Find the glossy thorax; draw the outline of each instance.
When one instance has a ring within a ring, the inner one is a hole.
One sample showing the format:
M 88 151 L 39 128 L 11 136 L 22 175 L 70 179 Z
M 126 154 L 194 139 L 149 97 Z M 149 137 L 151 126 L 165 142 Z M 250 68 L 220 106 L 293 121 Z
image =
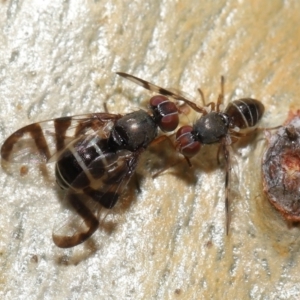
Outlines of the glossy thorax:
M 157 126 L 153 118 L 149 114 L 142 110 L 127 114 L 118 120 L 117 120 L 111 132 L 109 139 L 109 144 L 112 149 L 124 149 L 134 151 L 141 148 L 145 148 L 154 140 L 157 135 Z
M 229 116 L 224 113 L 211 112 L 205 115 L 204 115 L 194 123 L 192 134 L 195 140 L 200 142 L 202 144 L 210 144 L 214 143 L 219 142 L 222 137 L 226 136 L 229 126 Z

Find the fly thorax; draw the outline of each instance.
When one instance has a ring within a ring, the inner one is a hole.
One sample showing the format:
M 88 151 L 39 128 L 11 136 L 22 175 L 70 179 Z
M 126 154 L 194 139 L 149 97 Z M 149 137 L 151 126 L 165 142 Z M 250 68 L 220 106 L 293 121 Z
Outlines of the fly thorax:
M 126 115 L 116 121 L 111 133 L 109 140 L 111 147 L 117 149 L 126 149 L 131 151 L 135 151 L 142 148 L 146 148 L 155 138 L 157 134 L 157 126 L 151 116 L 144 111 L 140 110 Z

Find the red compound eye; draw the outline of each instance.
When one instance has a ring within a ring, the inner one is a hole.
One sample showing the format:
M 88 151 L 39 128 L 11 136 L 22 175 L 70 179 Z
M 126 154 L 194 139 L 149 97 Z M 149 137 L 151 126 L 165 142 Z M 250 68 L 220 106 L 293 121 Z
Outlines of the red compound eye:
M 197 141 L 196 142 L 192 133 L 193 129 L 193 127 L 189 126 L 183 126 L 177 131 L 176 136 L 176 140 L 178 144 L 179 151 L 186 157 L 190 158 L 197 154 L 200 150 L 201 146 L 200 142 Z
M 178 112 L 176 105 L 172 102 L 167 99 L 169 98 L 159 95 L 155 96 L 150 99 L 150 105 L 153 112 L 153 116 L 156 122 L 162 131 L 168 132 L 172 131 L 176 129 L 179 123 L 179 119 Z

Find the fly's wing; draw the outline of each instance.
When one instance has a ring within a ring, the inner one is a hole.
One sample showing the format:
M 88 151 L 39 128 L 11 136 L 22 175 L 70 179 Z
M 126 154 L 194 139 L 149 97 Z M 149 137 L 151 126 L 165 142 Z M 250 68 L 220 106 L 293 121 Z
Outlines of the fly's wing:
M 161 87 L 139 78 L 129 74 L 121 72 L 117 72 L 116 74 L 129 80 L 141 86 L 146 89 L 159 94 L 166 96 L 168 96 L 176 100 L 182 101 L 184 102 L 191 107 L 191 108 L 200 113 L 206 113 L 206 110 L 203 108 L 198 106 L 193 102 L 189 100 L 184 96 Z
M 1 154 L 2 162 L 17 163 L 45 163 L 55 161 L 65 149 L 69 143 L 85 135 L 89 135 L 96 134 L 105 139 L 111 128 L 116 120 L 121 117 L 121 115 L 102 113 L 95 113 L 68 117 L 64 117 L 31 124 L 21 128 L 15 132 L 5 140 L 1 148 Z
M 105 152 L 91 163 L 74 181 L 68 190 L 63 203 L 63 210 L 59 217 L 57 222 L 54 227 L 53 234 L 53 241 L 58 247 L 67 248 L 75 246 L 87 240 L 97 229 L 104 221 L 105 216 L 116 204 L 136 168 L 137 161 L 141 152 L 132 152 L 123 150 L 116 153 L 110 152 Z M 87 178 L 90 180 L 87 186 L 79 189 L 75 186 L 82 184 L 80 183 Z

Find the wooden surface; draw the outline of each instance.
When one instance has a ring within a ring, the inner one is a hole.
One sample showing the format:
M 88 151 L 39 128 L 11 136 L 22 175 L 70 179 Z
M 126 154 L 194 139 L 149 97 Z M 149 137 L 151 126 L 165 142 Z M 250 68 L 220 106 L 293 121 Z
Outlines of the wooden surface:
M 182 162 L 155 179 L 151 177 L 173 155 L 167 146 L 153 147 L 142 156 L 138 170 L 140 189 L 139 193 L 133 189 L 128 192 L 128 201 L 121 207 L 118 225 L 110 234 L 99 230 L 89 242 L 70 250 L 59 249 L 52 243 L 51 234 L 61 196 L 56 187 L 49 168 L 49 180 L 43 179 L 38 168 L 30 165 L 28 175 L 22 177 L 0 173 L 0 299 L 300 299 L 300 228 L 289 228 L 268 202 L 262 193 L 261 160 L 266 144 L 262 133 L 253 140 L 237 149 L 233 161 L 232 190 L 232 219 L 229 237 L 225 236 L 224 189 L 224 172 L 216 163 L 216 147 L 203 147 L 200 155 L 192 161 L 194 166 L 191 170 Z M 262 101 L 267 109 L 261 125 L 269 127 L 283 123 L 290 108 L 300 106 L 299 94 L 300 90 L 300 1 L 151 1 L 147 3 L 139 0 L 127 1 L 11 1 L 0 2 L 1 21 L 0 46 L 1 67 L 0 72 L 0 142 L 21 126 L 46 119 L 103 110 L 104 101 L 110 112 L 123 113 L 146 106 L 150 93 L 116 76 L 113 72 L 120 71 L 130 73 L 162 86 L 182 90 L 199 102 L 197 88 L 201 87 L 210 101 L 215 100 L 220 90 L 219 83 L 221 74 L 226 78 L 226 102 L 243 97 L 253 97 Z M 182 119 L 182 123 L 192 123 L 198 116 L 192 112 Z

